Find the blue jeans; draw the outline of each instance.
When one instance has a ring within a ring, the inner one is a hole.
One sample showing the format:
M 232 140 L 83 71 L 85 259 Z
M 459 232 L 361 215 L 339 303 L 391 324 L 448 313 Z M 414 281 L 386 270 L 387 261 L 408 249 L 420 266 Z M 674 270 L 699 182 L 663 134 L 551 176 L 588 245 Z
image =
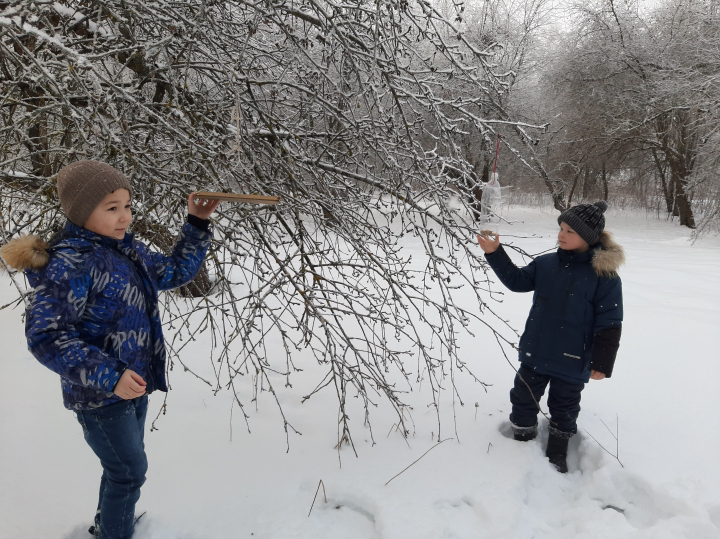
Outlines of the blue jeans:
M 581 393 L 585 384 L 581 382 L 570 382 L 554 377 L 538 373 L 522 363 L 515 378 L 514 386 L 510 392 L 510 398 L 512 405 L 511 422 L 519 427 L 531 427 L 537 424 L 538 407 L 536 403 L 540 401 L 549 382 L 550 388 L 548 398 L 548 406 L 550 414 L 550 426 L 568 434 L 573 434 L 577 432 L 577 420 L 580 410 Z M 524 379 L 527 385 L 521 380 L 520 375 Z M 528 385 L 532 393 L 528 391 Z
M 77 418 L 82 427 L 85 440 L 100 460 L 103 470 L 100 486 L 98 507 L 95 519 L 95 537 L 103 539 L 128 539 L 132 537 L 134 529 L 134 515 L 135 505 L 140 496 L 140 489 L 144 482 L 147 469 L 147 460 L 144 448 L 144 428 L 149 398 L 145 395 L 135 399 L 122 401 L 95 409 L 77 411 Z

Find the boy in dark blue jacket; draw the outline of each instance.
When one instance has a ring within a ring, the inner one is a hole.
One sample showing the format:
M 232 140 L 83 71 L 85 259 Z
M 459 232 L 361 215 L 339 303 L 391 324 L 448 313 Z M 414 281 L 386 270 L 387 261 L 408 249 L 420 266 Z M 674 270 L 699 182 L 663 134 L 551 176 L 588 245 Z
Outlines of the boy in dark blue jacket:
M 57 181 L 58 195 L 68 221 L 60 237 L 48 244 L 33 236 L 18 238 L 2 248 L 1 254 L 9 265 L 25 272 L 33 291 L 26 313 L 26 334 L 30 350 L 41 363 L 60 375 L 65 407 L 75 411 L 86 441 L 101 461 L 103 469 L 95 524 L 90 530 L 98 539 L 130 539 L 134 530 L 134 511 L 147 468 L 143 437 L 148 395 L 155 390 L 166 391 L 166 353 L 158 302 L 158 291 L 178 287 L 191 281 L 203 263 L 212 237 L 208 219 L 218 202 L 196 202 L 190 194 L 188 220 L 182 228 L 172 255 L 168 256 L 153 252 L 126 232 L 132 220 L 130 205 L 132 189 L 124 174 L 106 164 L 89 160 L 70 163 L 59 172 Z
M 624 262 L 623 250 L 604 229 L 607 204 L 601 201 L 592 205 L 580 204 L 565 211 L 557 218 L 560 226 L 557 252 L 540 256 L 521 269 L 514 265 L 499 242 L 499 236 L 478 235 L 478 240 L 488 262 L 505 286 L 515 292 L 534 292 L 533 303 L 519 346 L 519 359 L 521 363 L 510 396 L 512 411 L 510 418 L 515 439 L 526 442 L 537 435 L 538 404 L 549 382 L 548 407 L 551 415 L 546 455 L 561 473 L 565 473 L 568 441 L 577 431 L 577 419 L 580 409 L 580 393 L 589 379 L 600 380 L 611 376 L 620 340 L 623 314 L 621 281 L 616 271 Z

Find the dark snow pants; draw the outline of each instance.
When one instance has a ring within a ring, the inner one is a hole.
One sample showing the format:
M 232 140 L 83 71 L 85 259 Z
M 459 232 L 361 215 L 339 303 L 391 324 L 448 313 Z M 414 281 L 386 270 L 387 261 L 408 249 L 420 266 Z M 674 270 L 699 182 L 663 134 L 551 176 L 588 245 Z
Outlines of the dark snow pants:
M 550 426 L 569 434 L 577 433 L 577 418 L 579 414 L 581 393 L 585 384 L 581 382 L 570 382 L 546 375 L 540 374 L 522 363 L 518 373 L 515 378 L 514 385 L 510 392 L 510 400 L 512 404 L 511 422 L 519 427 L 531 427 L 537 424 L 538 407 L 536 403 L 540 401 L 548 384 L 550 385 L 548 400 L 548 404 L 551 420 Z M 521 376 L 527 384 L 523 383 Z M 528 385 L 532 393 L 528 391 Z

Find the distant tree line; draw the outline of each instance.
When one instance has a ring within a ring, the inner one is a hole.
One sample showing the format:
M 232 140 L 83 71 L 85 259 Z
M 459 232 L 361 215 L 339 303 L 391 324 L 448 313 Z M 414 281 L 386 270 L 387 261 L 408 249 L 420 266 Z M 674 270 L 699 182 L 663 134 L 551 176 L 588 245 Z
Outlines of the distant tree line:
M 720 229 L 720 20 L 718 2 L 711 0 L 675 0 L 649 4 L 634 1 L 600 0 L 578 4 L 568 12 L 562 30 L 545 37 L 545 48 L 533 52 L 538 61 L 528 83 L 512 104 L 531 119 L 549 124 L 548 132 L 541 137 L 537 149 L 549 174 L 560 181 L 565 204 L 598 199 L 657 210 L 700 232 Z M 539 192 L 536 175 L 511 164 L 516 186 L 525 191 Z

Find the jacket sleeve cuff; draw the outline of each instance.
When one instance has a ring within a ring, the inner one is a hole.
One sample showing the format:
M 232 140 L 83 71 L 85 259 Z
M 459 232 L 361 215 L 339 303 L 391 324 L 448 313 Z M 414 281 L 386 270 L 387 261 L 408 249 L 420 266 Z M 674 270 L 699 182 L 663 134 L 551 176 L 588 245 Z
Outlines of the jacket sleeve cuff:
M 488 261 L 493 259 L 496 258 L 502 258 L 503 254 L 507 256 L 505 252 L 502 244 L 500 244 L 496 250 L 494 252 L 490 253 L 485 253 L 485 257 Z
M 115 388 L 126 368 L 125 364 L 119 364 L 111 375 L 109 375 L 104 384 L 110 393 L 114 393 Z
M 205 232 L 209 232 L 210 228 L 210 223 L 209 219 L 203 219 L 189 213 L 186 221 L 195 227 Z
M 593 370 L 603 373 L 607 378 L 611 377 L 619 345 L 621 334 L 621 326 L 617 325 L 599 331 L 594 335 L 593 344 L 593 352 L 590 367 Z
M 212 229 L 205 230 L 193 224 L 188 220 L 183 224 L 179 241 L 182 241 L 182 238 L 190 239 L 192 241 L 209 242 L 212 238 Z
M 507 264 L 511 260 L 501 244 L 494 252 L 485 254 L 485 259 L 490 265 L 493 269 L 499 269 Z

